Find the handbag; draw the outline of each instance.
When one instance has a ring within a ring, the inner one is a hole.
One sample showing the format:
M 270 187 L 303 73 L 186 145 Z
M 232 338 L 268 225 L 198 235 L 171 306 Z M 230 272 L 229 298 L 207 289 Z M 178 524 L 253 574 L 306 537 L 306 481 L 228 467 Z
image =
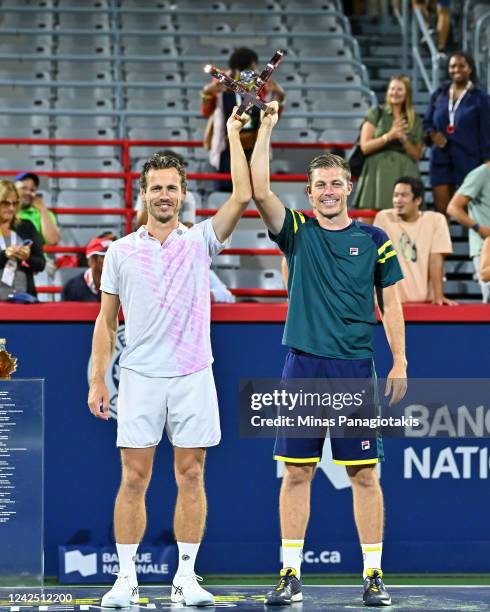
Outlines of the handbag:
M 366 157 L 361 148 L 360 141 L 360 133 L 364 124 L 364 121 L 361 126 L 359 131 L 359 135 L 354 146 L 349 155 L 347 159 L 351 170 L 351 175 L 358 178 L 361 174 L 364 162 Z M 380 106 L 378 106 L 377 111 L 376 124 L 378 123 L 381 117 L 382 111 Z

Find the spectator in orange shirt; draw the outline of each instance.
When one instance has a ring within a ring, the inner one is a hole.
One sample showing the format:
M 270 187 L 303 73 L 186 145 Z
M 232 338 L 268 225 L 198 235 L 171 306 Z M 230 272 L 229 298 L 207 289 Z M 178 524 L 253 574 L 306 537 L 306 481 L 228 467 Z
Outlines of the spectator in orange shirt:
M 393 209 L 379 211 L 373 224 L 383 229 L 389 236 L 397 253 L 404 277 L 397 285 L 401 302 L 430 302 L 440 305 L 455 305 L 456 303 L 445 296 L 443 290 L 444 264 L 444 255 L 452 253 L 452 244 L 446 219 L 441 213 L 421 210 L 424 199 L 424 187 L 422 181 L 413 177 L 400 177 L 395 184 L 393 195 Z
M 204 117 L 210 118 L 204 139 L 205 145 L 210 150 L 209 159 L 211 164 L 218 172 L 230 173 L 230 153 L 226 133 L 226 120 L 230 115 L 234 106 L 240 105 L 241 99 L 239 95 L 229 90 L 217 80 L 213 80 L 210 84 L 206 85 L 201 92 L 201 111 Z M 230 57 L 229 61 L 230 75 L 238 81 L 243 70 L 257 71 L 258 55 L 251 49 L 244 47 L 235 50 Z M 248 112 L 250 120 L 241 131 L 240 136 L 243 148 L 248 159 L 250 159 L 255 143 L 260 122 L 260 110 L 254 105 Z M 261 98 L 266 102 L 277 100 L 281 111 L 285 98 L 284 89 L 273 80 L 269 78 L 261 92 Z M 232 192 L 232 181 L 217 181 L 214 188 L 218 191 Z

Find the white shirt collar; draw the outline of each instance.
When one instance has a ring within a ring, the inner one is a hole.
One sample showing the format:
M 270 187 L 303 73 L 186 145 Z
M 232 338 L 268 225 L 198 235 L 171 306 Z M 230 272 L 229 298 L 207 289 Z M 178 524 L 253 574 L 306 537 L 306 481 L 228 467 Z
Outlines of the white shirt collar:
M 171 232 L 168 237 L 167 240 L 172 236 L 172 240 L 175 235 L 181 236 L 189 230 L 189 228 L 180 222 L 179 223 L 178 227 Z M 136 232 L 136 236 L 141 239 L 149 239 L 147 238 L 153 239 L 153 238 L 148 231 L 145 225 L 141 225 Z

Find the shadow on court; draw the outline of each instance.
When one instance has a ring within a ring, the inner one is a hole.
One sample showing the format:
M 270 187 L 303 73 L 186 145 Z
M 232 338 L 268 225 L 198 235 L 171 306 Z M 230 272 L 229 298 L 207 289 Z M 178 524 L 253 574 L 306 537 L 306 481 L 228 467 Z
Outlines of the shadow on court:
M 389 609 L 398 611 L 481 612 L 490 610 L 490 586 L 388 586 L 393 602 Z M 28 588 L 0 588 L 0 611 L 19 612 L 30 609 L 36 612 L 66 611 L 87 612 L 100 608 L 100 600 L 108 587 L 79 586 L 75 587 L 48 587 L 44 589 Z M 322 610 L 333 612 L 348 610 L 367 610 L 362 604 L 360 586 L 305 586 L 304 591 L 304 601 L 280 608 L 289 609 L 293 612 L 310 612 Z M 263 596 L 268 589 L 263 586 L 212 586 L 208 589 L 215 595 L 216 604 L 207 608 L 239 608 L 238 612 L 264 610 Z M 171 604 L 169 586 L 141 586 L 140 591 L 140 604 L 130 607 L 135 612 L 142 610 L 153 610 L 185 608 L 182 604 Z M 278 607 L 271 607 L 273 612 Z

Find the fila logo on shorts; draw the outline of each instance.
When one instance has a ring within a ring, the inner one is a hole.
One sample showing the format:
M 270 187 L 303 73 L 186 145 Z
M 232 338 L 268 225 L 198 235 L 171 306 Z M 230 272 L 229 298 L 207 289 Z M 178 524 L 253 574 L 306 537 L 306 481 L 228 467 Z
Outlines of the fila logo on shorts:
M 370 442 L 368 439 L 367 441 L 363 441 L 361 442 L 361 446 L 362 450 L 369 450 L 370 448 Z
M 349 255 L 350 254 L 352 256 L 357 256 L 359 253 L 359 249 L 356 247 L 350 247 Z

